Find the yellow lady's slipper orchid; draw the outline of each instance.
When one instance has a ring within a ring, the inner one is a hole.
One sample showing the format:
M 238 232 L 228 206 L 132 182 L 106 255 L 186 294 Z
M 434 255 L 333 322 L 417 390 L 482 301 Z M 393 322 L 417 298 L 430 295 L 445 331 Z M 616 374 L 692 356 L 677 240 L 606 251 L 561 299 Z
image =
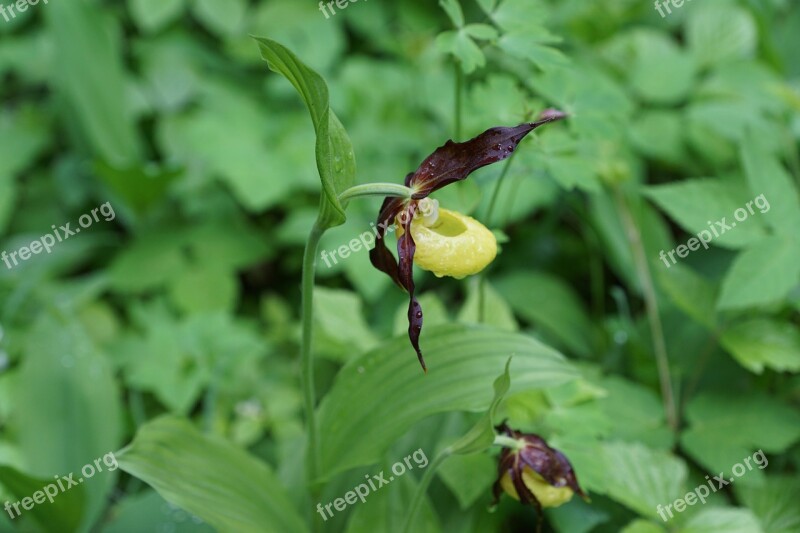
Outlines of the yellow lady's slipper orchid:
M 430 224 L 420 216 L 411 223 L 411 234 L 416 245 L 414 263 L 424 269 L 432 272 L 438 277 L 449 276 L 458 279 L 478 273 L 494 260 L 497 254 L 497 243 L 494 234 L 474 218 L 443 208 L 438 210 L 438 217 Z M 398 238 L 404 234 L 402 226 L 398 225 Z
M 461 278 L 479 272 L 493 260 L 497 252 L 497 243 L 491 232 L 472 218 L 455 212 L 442 209 L 435 222 L 431 222 L 430 216 L 421 218 L 414 216 L 417 210 L 430 194 L 450 184 L 465 179 L 475 170 L 508 158 L 525 136 L 540 126 L 564 119 L 567 115 L 551 108 L 542 112 L 536 122 L 526 123 L 513 127 L 493 127 L 463 144 L 448 141 L 426 158 L 416 170 L 406 176 L 405 185 L 414 192 L 408 197 L 385 197 L 378 217 L 376 246 L 370 251 L 370 259 L 373 266 L 390 276 L 397 284 L 409 293 L 408 319 L 409 323 L 409 338 L 423 369 L 427 369 L 418 343 L 423 321 L 422 309 L 414 294 L 413 267 L 414 262 L 437 275 Z M 397 260 L 384 243 L 388 227 L 395 224 L 398 228 Z

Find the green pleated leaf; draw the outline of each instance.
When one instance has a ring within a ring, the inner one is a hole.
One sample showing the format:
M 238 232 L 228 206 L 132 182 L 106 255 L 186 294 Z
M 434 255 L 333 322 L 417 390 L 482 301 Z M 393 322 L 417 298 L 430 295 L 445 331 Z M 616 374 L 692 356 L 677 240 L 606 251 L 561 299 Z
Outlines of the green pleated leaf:
M 87 142 L 92 154 L 114 166 L 124 167 L 136 162 L 141 154 L 133 113 L 125 99 L 125 73 L 119 39 L 119 23 L 108 16 L 91 1 L 77 0 L 72 2 L 54 2 L 42 9 L 52 41 L 54 76 L 54 88 L 64 99 L 68 119 L 77 125 L 81 138 Z
M 757 516 L 766 533 L 790 533 L 800 531 L 800 508 L 797 504 L 800 499 L 800 480 L 795 476 L 768 476 L 764 483 L 757 485 L 735 485 L 737 497 Z
M 678 533 L 764 533 L 756 518 L 748 509 L 732 508 L 705 508 L 690 518 L 684 527 L 680 529 Z
M 46 500 L 27 511 L 20 507 L 22 514 L 17 516 L 15 511 L 7 511 L 13 513 L 15 522 L 19 522 L 29 515 L 49 531 L 75 531 L 79 526 L 82 518 L 85 501 L 85 491 L 83 485 L 74 486 L 63 492 L 58 487 L 55 479 L 47 478 L 38 479 L 27 475 L 9 466 L 0 466 L 0 484 L 15 497 L 12 504 L 25 498 L 35 497 L 41 502 L 42 496 L 35 493 L 47 491 L 52 497 L 52 501 Z
M 727 329 L 721 337 L 721 344 L 741 364 L 754 373 L 761 374 L 765 367 L 778 371 L 785 371 L 796 372 L 800 371 L 800 328 L 792 323 L 762 318 L 756 318 L 735 325 Z
M 286 48 L 272 40 L 261 38 L 256 38 L 261 50 L 262 56 L 267 62 L 270 69 L 285 76 L 300 94 L 309 110 L 316 134 L 316 161 L 323 188 L 318 225 L 324 229 L 342 224 L 346 219 L 344 209 L 338 200 L 338 195 L 354 184 L 356 168 L 354 153 L 351 141 L 344 127 L 329 106 L 329 96 L 327 84 L 321 76 L 307 66 Z
M 417 422 L 433 414 L 457 410 L 470 411 L 486 411 L 492 399 L 491 379 L 501 373 L 509 356 L 513 356 L 510 371 L 512 378 L 512 392 L 559 385 L 577 377 L 577 372 L 557 351 L 527 336 L 486 328 L 450 325 L 425 331 L 425 343 L 429 372 L 426 376 L 420 371 L 406 338 L 397 338 L 352 361 L 343 368 L 329 393 L 320 406 L 318 418 L 322 452 L 322 468 L 324 477 L 358 466 L 377 462 L 386 448 Z
M 196 515 L 220 531 L 229 532 L 289 533 L 307 531 L 305 525 L 270 468 L 243 450 L 220 438 L 199 433 L 187 420 L 171 416 L 157 419 L 141 427 L 132 443 L 116 455 L 122 469 L 152 486 L 164 499 Z
M 509 372 L 509 368 L 511 363 L 511 357 L 506 363 L 503 374 L 499 376 L 495 379 L 493 387 L 494 391 L 494 396 L 488 410 L 473 428 L 454 443 L 448 447 L 449 453 L 461 455 L 465 455 L 479 452 L 488 448 L 492 445 L 495 436 L 494 425 L 494 420 L 496 411 L 510 387 L 511 383 Z

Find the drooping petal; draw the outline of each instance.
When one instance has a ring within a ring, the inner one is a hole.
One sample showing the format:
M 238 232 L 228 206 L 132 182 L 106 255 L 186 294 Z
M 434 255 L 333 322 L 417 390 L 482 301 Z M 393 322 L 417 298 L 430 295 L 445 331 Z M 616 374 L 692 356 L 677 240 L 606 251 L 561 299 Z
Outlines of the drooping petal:
M 449 184 L 464 179 L 477 169 L 508 158 L 514 151 L 521 140 L 532 131 L 542 125 L 565 118 L 567 114 L 554 110 L 545 110 L 536 122 L 522 124 L 515 127 L 497 127 L 489 129 L 471 140 L 461 143 L 455 143 L 451 140 L 431 154 L 410 177 L 406 177 L 406 184 L 416 189 L 414 199 L 420 199 Z
M 423 315 L 421 306 L 415 296 L 415 286 L 413 278 L 413 261 L 416 248 L 410 229 L 413 218 L 415 204 L 408 207 L 399 214 L 399 222 L 403 230 L 402 235 L 398 235 L 397 245 L 399 268 L 399 277 L 401 285 L 405 288 L 409 295 L 408 319 L 409 323 L 408 333 L 410 341 L 416 352 L 423 370 L 427 373 L 427 369 L 419 345 L 419 339 L 423 323 Z
M 374 248 L 369 253 L 370 260 L 373 266 L 391 277 L 393 281 L 402 288 L 406 288 L 401 281 L 397 262 L 385 243 L 385 237 L 390 227 L 394 228 L 395 220 L 398 214 L 403 210 L 405 199 L 397 197 L 386 197 L 382 205 L 377 221 L 377 234 Z

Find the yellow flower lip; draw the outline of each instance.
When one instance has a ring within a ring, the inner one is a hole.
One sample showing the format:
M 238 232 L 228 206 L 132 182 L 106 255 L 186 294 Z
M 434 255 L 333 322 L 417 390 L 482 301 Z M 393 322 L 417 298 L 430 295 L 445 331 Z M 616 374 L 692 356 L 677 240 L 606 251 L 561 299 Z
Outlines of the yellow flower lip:
M 534 495 L 543 508 L 554 507 L 558 507 L 571 500 L 574 492 L 569 486 L 555 487 L 551 485 L 538 474 L 526 465 L 523 469 L 522 474 L 522 480 L 525 485 Z M 516 500 L 520 499 L 508 472 L 501 479 L 500 483 L 504 491 L 509 495 Z
M 430 226 L 426 226 L 423 217 L 415 218 L 411 224 L 411 234 L 416 246 L 413 262 L 424 269 L 432 272 L 438 277 L 449 276 L 458 279 L 481 272 L 497 256 L 497 243 L 494 234 L 479 222 L 471 217 L 443 208 L 438 208 L 438 217 Z M 402 226 L 398 224 L 398 237 L 403 234 Z

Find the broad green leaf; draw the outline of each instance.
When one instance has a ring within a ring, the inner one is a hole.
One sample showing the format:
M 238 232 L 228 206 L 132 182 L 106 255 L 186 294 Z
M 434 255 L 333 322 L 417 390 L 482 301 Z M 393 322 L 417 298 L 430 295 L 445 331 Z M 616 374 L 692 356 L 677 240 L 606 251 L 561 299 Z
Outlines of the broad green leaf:
M 168 189 L 178 178 L 182 177 L 184 173 L 183 169 L 177 168 L 161 168 L 153 166 L 139 167 L 135 166 L 122 169 L 111 166 L 99 160 L 95 167 L 97 174 L 108 184 L 110 188 L 125 199 L 127 204 L 136 211 L 141 213 L 164 200 Z
M 455 27 L 459 28 L 463 27 L 465 22 L 463 12 L 458 0 L 439 0 L 439 5 L 447 14 Z
M 763 240 L 739 254 L 725 277 L 717 305 L 717 309 L 736 309 L 771 304 L 784 298 L 800 281 L 800 246 L 794 238 L 775 236 Z
M 256 38 L 261 48 L 262 56 L 268 63 L 271 70 L 283 74 L 292 84 L 304 100 L 311 116 L 317 138 L 316 147 L 316 160 L 324 192 L 321 202 L 318 224 L 322 229 L 342 224 L 346 218 L 344 210 L 338 199 L 338 195 L 353 184 L 355 179 L 355 158 L 351 142 L 342 124 L 330 108 L 328 88 L 321 76 L 309 68 L 288 50 L 276 42 L 262 38 Z
M 482 50 L 464 30 L 442 32 L 436 39 L 437 48 L 442 52 L 452 54 L 458 61 L 463 72 L 468 74 L 486 65 L 486 59 Z
M 181 232 L 172 230 L 149 233 L 134 241 L 129 243 L 125 250 L 115 256 L 108 270 L 112 290 L 124 293 L 138 292 L 163 287 L 171 280 L 176 278 L 185 271 L 188 266 L 188 260 L 181 249 L 185 244 L 185 237 Z
M 270 150 L 281 150 L 265 125 L 276 120 L 265 110 L 263 104 L 231 84 L 217 82 L 213 79 L 202 81 L 202 105 L 185 114 L 166 116 L 159 124 L 158 136 L 164 148 L 173 158 L 199 166 L 206 180 L 217 178 L 228 186 L 237 200 L 251 212 L 259 212 L 284 200 L 297 185 L 297 179 L 281 173 L 275 167 L 275 158 L 270 156 Z M 271 180 L 264 177 L 264 168 L 270 168 Z M 296 168 L 292 172 L 304 172 L 305 168 Z M 214 146 L 216 150 L 208 150 L 208 146 Z M 284 130 L 282 136 L 291 136 Z
M 779 372 L 787 371 L 794 372 L 800 371 L 800 329 L 792 323 L 762 318 L 755 318 L 744 322 L 738 323 L 725 330 L 720 341 L 723 347 L 743 366 L 754 373 L 761 374 L 766 367 Z
M 265 354 L 265 347 L 260 337 L 243 323 L 224 313 L 192 315 L 179 322 L 169 313 L 159 307 L 153 306 L 132 308 L 137 324 L 144 332 L 141 336 L 129 334 L 117 348 L 116 355 L 120 364 L 125 370 L 124 376 L 130 387 L 151 393 L 172 412 L 183 414 L 188 413 L 206 387 L 212 385 L 216 391 L 243 386 L 253 372 L 257 372 L 256 363 Z
M 643 192 L 645 196 L 652 200 L 684 229 L 689 233 L 696 235 L 704 231 L 705 239 L 715 246 L 736 249 L 762 240 L 766 235 L 762 221 L 758 219 L 758 209 L 753 216 L 749 214 L 743 222 L 737 222 L 734 216 L 735 211 L 746 206 L 746 202 L 752 199 L 744 183 L 737 181 L 714 179 L 692 179 L 655 186 L 646 187 Z M 700 248 L 690 253 L 699 253 L 704 248 L 701 242 L 695 246 Z M 729 226 L 726 230 L 722 225 Z M 673 254 L 677 261 L 679 257 Z
M 765 533 L 789 533 L 800 531 L 800 508 L 797 504 L 800 499 L 800 480 L 795 476 L 768 476 L 763 484 L 757 485 L 736 485 L 736 493 L 739 498 L 757 517 Z
M 18 502 L 27 497 L 31 497 L 37 492 L 47 490 L 47 495 L 52 496 L 52 502 L 48 499 L 29 510 L 20 509 L 23 515 L 17 516 L 13 510 L 7 512 L 14 513 L 14 520 L 18 521 L 29 514 L 42 526 L 48 531 L 76 531 L 81 523 L 85 502 L 85 491 L 83 485 L 74 486 L 62 492 L 52 477 L 38 479 L 27 475 L 9 466 L 0 466 L 0 483 L 7 490 L 11 492 Z
M 28 336 L 24 348 L 25 356 L 10 400 L 15 407 L 11 425 L 22 452 L 26 475 L 43 479 L 53 479 L 53 475 L 65 475 L 71 472 L 78 473 L 82 467 L 118 448 L 122 435 L 122 412 L 120 402 L 120 391 L 107 357 L 97 349 L 77 321 L 43 314 L 37 318 Z M 82 484 L 86 497 L 85 505 L 81 511 L 81 528 L 89 528 L 100 515 L 116 480 L 117 472 L 104 469 Z
M 476 453 L 476 454 L 462 456 L 458 455 L 450 457 L 439 466 L 437 473 L 440 480 L 444 483 L 457 499 L 462 510 L 467 510 L 483 496 L 484 498 L 490 493 L 490 489 L 497 476 L 497 464 L 493 457 L 487 454 Z
M 596 527 L 609 521 L 610 516 L 608 512 L 591 503 L 588 503 L 579 498 L 573 498 L 570 502 L 560 507 L 547 509 L 545 512 L 547 519 L 558 533 L 589 533 L 595 530 Z
M 800 196 L 792 178 L 776 157 L 765 152 L 751 135 L 743 142 L 741 150 L 741 156 L 750 189 L 756 197 L 754 201 L 754 209 L 777 234 L 794 237 L 800 227 Z
M 70 118 L 79 124 L 83 135 L 91 147 L 93 154 L 113 166 L 125 167 L 136 162 L 140 156 L 139 141 L 134 118 L 126 100 L 125 75 L 120 44 L 118 23 L 114 22 L 92 3 L 86 0 L 76 0 L 72 2 L 54 2 L 43 9 L 48 29 L 53 40 L 55 88 L 64 97 L 68 107 Z
M 688 470 L 683 461 L 666 452 L 652 450 L 638 443 L 618 443 L 604 443 L 601 449 L 601 461 L 606 474 L 606 490 L 609 496 L 644 516 L 658 519 L 657 506 L 683 496 Z M 580 476 L 580 471 L 576 465 L 576 471 Z
M 763 476 L 762 468 L 752 456 L 760 449 L 767 453 L 780 453 L 800 439 L 800 413 L 773 398 L 752 394 L 745 396 L 727 396 L 704 394 L 698 396 L 688 403 L 685 411 L 689 427 L 681 436 L 682 447 L 689 455 L 713 474 L 724 472 L 725 478 L 730 478 L 733 467 L 750 457 L 751 467 L 736 483 L 758 483 Z
M 243 32 L 244 26 L 246 19 L 248 4 L 247 0 L 226 0 L 223 8 L 218 1 L 212 0 L 193 0 L 192 11 L 202 24 L 221 37 L 225 37 L 234 36 Z
M 248 15 L 247 27 L 250 35 L 265 35 L 290 50 L 298 57 L 302 57 L 305 64 L 317 72 L 330 72 L 340 67 L 345 68 L 356 58 L 350 56 L 346 62 L 343 55 L 348 45 L 346 28 L 352 23 L 364 28 L 366 22 L 357 23 L 355 19 L 363 18 L 370 23 L 370 31 L 378 34 L 392 44 L 396 42 L 384 28 L 390 23 L 388 19 L 381 25 L 375 19 L 387 10 L 385 4 L 379 4 L 364 0 L 360 0 L 360 4 L 342 14 L 334 1 L 335 15 L 330 15 L 330 7 L 326 4 L 332 0 L 325 0 L 327 19 L 321 12 L 318 2 L 298 2 L 294 0 L 271 0 L 267 2 L 259 2 L 252 5 L 253 12 Z M 251 42 L 242 41 L 241 60 L 249 62 L 253 60 Z M 304 24 L 295 24 L 301 19 Z M 385 99 L 385 93 L 381 91 L 381 96 Z M 381 65 L 388 64 L 382 61 Z M 345 17 L 347 24 L 343 23 Z
M 447 453 L 459 455 L 466 455 L 483 451 L 492 445 L 495 436 L 494 423 L 497 409 L 511 386 L 511 381 L 509 373 L 511 358 L 508 358 L 503 374 L 496 378 L 493 385 L 494 396 L 486 413 L 468 432 L 447 448 Z
M 667 294 L 675 305 L 695 321 L 710 329 L 714 329 L 716 325 L 716 303 L 718 291 L 710 282 L 695 272 L 689 267 L 679 263 L 665 265 L 659 261 L 655 273 L 661 287 Z M 666 265 L 668 268 L 659 268 Z
M 205 435 L 196 430 L 187 420 L 176 417 L 161 417 L 140 427 L 132 443 L 118 453 L 118 461 L 123 470 L 149 484 L 165 499 L 198 516 L 220 531 L 261 532 L 289 533 L 307 531 L 306 526 L 275 475 L 269 467 L 243 450 L 216 436 Z
M 357 499 L 357 506 L 348 522 L 344 533 L 373 533 L 377 531 L 388 533 L 400 533 L 408 512 L 408 507 L 415 493 L 418 489 L 418 482 L 407 472 L 401 477 L 395 478 L 390 484 L 369 495 L 363 504 Z M 437 515 L 431 502 L 426 497 L 422 503 L 422 508 L 416 514 L 412 530 L 416 533 L 440 533 L 444 531 L 439 523 Z
M 754 53 L 757 45 L 758 35 L 756 24 L 751 14 L 743 8 L 727 3 L 718 2 L 692 6 L 692 10 L 686 21 L 686 38 L 689 47 L 699 65 L 708 66 L 726 61 L 748 57 Z
M 146 490 L 127 496 L 114 506 L 109 520 L 104 526 L 101 533 L 131 533 L 135 531 L 170 531 L 174 533 L 213 533 L 214 531 L 209 525 L 201 522 L 199 518 L 166 501 L 154 490 Z
M 433 414 L 458 410 L 467 411 L 483 411 L 491 402 L 489 377 L 500 373 L 509 356 L 515 356 L 511 365 L 512 391 L 519 391 L 558 385 L 575 378 L 576 372 L 558 352 L 526 336 L 483 328 L 459 326 L 445 326 L 427 330 L 421 340 L 429 371 L 427 375 L 421 372 L 406 338 L 397 338 L 350 362 L 341 370 L 331 390 L 321 403 L 318 416 L 324 478 L 357 466 L 375 463 L 392 442 L 419 421 Z M 360 436 L 354 442 L 352 435 Z
M 655 110 L 646 110 L 641 113 L 632 124 L 630 134 L 630 143 L 644 156 L 676 164 L 680 164 L 685 156 L 686 151 L 684 135 L 685 122 L 681 116 L 671 111 Z
M 180 16 L 184 9 L 186 0 L 127 0 L 128 8 L 132 16 L 139 27 L 146 32 L 152 32 L 157 31 L 173 21 Z
M 477 0 L 477 2 L 487 15 L 491 15 L 495 8 L 499 0 Z
M 336 360 L 345 362 L 374 347 L 378 342 L 364 318 L 362 302 L 358 295 L 350 291 L 329 289 L 318 287 L 314 293 L 314 350 L 322 353 Z
M 544 273 L 518 271 L 507 275 L 495 281 L 498 292 L 505 297 L 511 307 L 521 316 L 554 337 L 564 346 L 576 354 L 587 355 L 591 352 L 592 340 L 592 325 L 579 299 L 571 288 L 557 278 Z
M 634 34 L 632 41 L 636 51 L 635 61 L 630 69 L 630 82 L 635 92 L 645 101 L 663 104 L 677 103 L 686 97 L 692 87 L 695 73 L 693 58 L 687 54 L 664 32 L 650 31 L 640 31 Z
M 486 24 L 469 24 L 463 28 L 471 37 L 481 40 L 492 40 L 498 38 L 498 32 L 494 27 Z
M 0 234 L 4 231 L 14 209 L 17 192 L 16 175 L 24 169 L 44 147 L 48 140 L 48 124 L 43 113 L 31 107 L 24 107 L 14 112 L 0 112 L 0 138 L 5 139 L 0 145 Z
M 664 533 L 665 529 L 661 526 L 653 522 L 641 519 L 637 519 L 629 524 L 623 529 L 622 528 L 621 533 Z
M 547 16 L 547 11 L 544 2 L 525 0 L 502 0 L 493 13 L 489 13 L 496 24 L 507 31 L 540 31 L 541 27 L 541 23 Z
M 704 508 L 688 520 L 684 527 L 678 530 L 679 533 L 765 533 L 756 518 L 750 510 L 737 508 Z
M 557 49 L 546 45 L 557 40 L 542 28 L 537 27 L 533 32 L 529 29 L 523 30 L 515 30 L 504 34 L 498 41 L 498 46 L 508 54 L 523 59 L 529 60 L 543 69 L 555 66 L 564 66 L 569 64 L 569 59 Z
M 474 454 L 488 449 L 493 443 L 496 435 L 494 421 L 496 411 L 510 387 L 509 367 L 511 362 L 511 356 L 506 362 L 503 374 L 495 379 L 493 386 L 494 390 L 494 396 L 487 411 L 470 430 L 446 448 L 436 457 L 423 477 L 417 490 L 420 492 L 410 506 L 408 511 L 409 515 L 407 522 L 415 518 L 419 500 L 427 490 L 434 473 L 438 472 L 438 467 L 445 462 L 452 455 L 460 456 Z M 405 531 L 410 531 L 410 524 L 406 524 Z
M 238 280 L 233 272 L 205 263 L 201 263 L 186 270 L 170 285 L 169 292 L 171 300 L 178 309 L 186 313 L 191 313 L 215 311 L 234 311 L 239 295 Z

